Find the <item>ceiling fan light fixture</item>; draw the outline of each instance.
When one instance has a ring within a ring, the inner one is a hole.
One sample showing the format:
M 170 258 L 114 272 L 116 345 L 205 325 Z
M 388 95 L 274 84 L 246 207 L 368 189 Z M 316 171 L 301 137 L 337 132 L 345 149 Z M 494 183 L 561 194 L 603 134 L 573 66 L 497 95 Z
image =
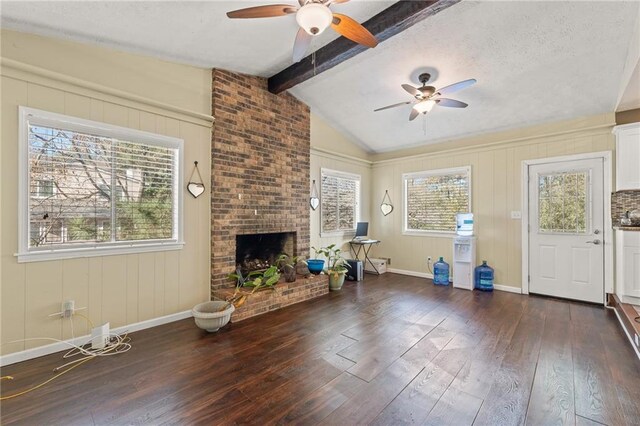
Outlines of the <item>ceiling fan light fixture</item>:
M 333 19 L 333 15 L 330 9 L 325 5 L 318 3 L 308 3 L 301 7 L 296 14 L 296 20 L 300 27 L 304 29 L 309 34 L 313 36 L 321 34 L 331 23 Z
M 426 113 L 431 111 L 435 105 L 437 103 L 433 100 L 425 100 L 416 104 L 413 108 L 420 113 Z

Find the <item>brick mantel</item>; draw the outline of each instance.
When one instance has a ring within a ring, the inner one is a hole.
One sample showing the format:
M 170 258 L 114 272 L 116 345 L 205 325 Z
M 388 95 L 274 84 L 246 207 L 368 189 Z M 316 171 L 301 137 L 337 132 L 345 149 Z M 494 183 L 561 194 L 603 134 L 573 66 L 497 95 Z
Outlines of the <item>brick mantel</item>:
M 235 234 L 285 232 L 296 232 L 295 246 L 298 254 L 307 256 L 309 251 L 309 218 L 310 110 L 306 105 L 287 93 L 275 95 L 267 91 L 267 79 L 214 69 L 212 73 L 213 82 L 212 113 L 216 120 L 212 137 L 212 160 L 211 205 L 212 215 L 211 286 L 212 290 L 230 286 L 226 275 L 235 270 Z

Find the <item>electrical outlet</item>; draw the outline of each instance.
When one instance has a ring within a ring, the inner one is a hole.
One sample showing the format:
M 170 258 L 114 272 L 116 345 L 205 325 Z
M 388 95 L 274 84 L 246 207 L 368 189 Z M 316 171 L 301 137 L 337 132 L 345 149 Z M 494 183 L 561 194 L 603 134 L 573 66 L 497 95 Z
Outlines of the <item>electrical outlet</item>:
M 432 259 L 432 257 L 430 256 L 427 257 L 427 262 L 430 263 L 431 263 Z
M 68 300 L 64 302 L 62 307 L 63 315 L 61 315 L 65 318 L 70 318 L 73 314 L 75 310 L 75 301 L 73 300 Z
M 387 264 L 390 265 L 391 265 L 391 258 L 387 258 Z

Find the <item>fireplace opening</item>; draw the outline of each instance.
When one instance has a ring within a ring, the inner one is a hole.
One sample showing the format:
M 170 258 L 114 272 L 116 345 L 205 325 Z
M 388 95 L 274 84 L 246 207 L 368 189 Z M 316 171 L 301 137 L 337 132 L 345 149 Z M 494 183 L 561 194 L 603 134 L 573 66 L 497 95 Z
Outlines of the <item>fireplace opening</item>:
M 296 256 L 294 243 L 295 241 L 295 232 L 285 232 L 282 233 L 248 234 L 240 235 L 236 235 L 236 267 L 240 269 L 243 275 L 256 270 L 262 270 L 267 268 L 274 263 L 279 255 L 283 253 Z

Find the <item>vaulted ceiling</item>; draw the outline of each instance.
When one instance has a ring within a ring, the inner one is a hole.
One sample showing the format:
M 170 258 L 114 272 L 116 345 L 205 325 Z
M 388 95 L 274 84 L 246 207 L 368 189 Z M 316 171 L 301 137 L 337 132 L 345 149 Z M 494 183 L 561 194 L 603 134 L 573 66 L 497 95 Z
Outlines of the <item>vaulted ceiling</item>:
M 626 106 L 640 106 L 640 94 L 621 93 L 627 85 L 621 83 L 630 76 L 628 59 L 640 17 L 640 2 L 492 2 L 463 1 L 417 24 L 400 34 L 291 89 L 293 94 L 311 106 L 312 110 L 370 152 L 381 152 L 490 132 L 614 111 L 622 99 Z M 263 1 L 155 2 L 8 2 L 2 1 L 2 27 L 96 44 L 203 67 L 218 67 L 255 75 L 270 76 L 290 65 L 291 50 L 297 26 L 293 17 L 229 21 L 224 14 L 229 10 L 274 2 Z M 469 103 L 466 109 L 435 107 L 428 115 L 408 122 L 409 106 L 373 113 L 375 108 L 411 99 L 399 86 L 405 82 L 418 86 L 417 75 L 425 70 L 433 75 L 430 84 L 440 87 L 469 78 L 477 78 L 478 84 L 448 96 Z M 347 14 L 362 22 L 390 6 L 390 1 L 354 1 L 333 6 L 334 10 Z M 327 30 L 312 45 L 313 51 L 337 36 Z

